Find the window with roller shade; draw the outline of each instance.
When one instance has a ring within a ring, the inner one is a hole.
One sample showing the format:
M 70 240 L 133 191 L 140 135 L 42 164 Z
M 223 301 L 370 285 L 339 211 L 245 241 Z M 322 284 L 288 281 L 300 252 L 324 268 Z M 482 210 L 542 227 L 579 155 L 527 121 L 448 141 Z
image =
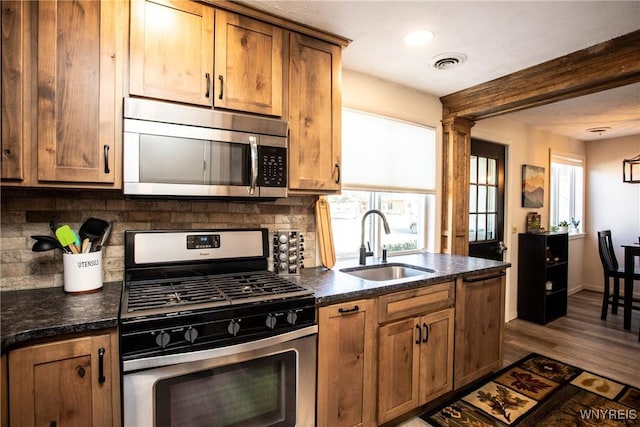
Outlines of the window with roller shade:
M 379 215 L 368 215 L 365 225 L 365 242 L 378 257 L 384 245 L 390 255 L 425 250 L 434 250 L 435 242 L 435 142 L 436 136 L 435 129 L 401 120 L 343 108 L 342 125 L 342 194 L 329 197 L 336 254 L 337 258 L 356 257 L 360 246 L 362 217 L 369 209 L 378 209 L 385 213 L 391 229 L 391 234 L 385 234 Z
M 551 150 L 550 155 L 551 170 L 550 179 L 550 225 L 556 225 L 561 221 L 566 221 L 571 222 L 572 218 L 580 221 L 579 227 L 570 227 L 570 232 L 577 233 L 584 229 L 583 213 L 584 209 L 584 157 L 581 155 L 555 152 Z

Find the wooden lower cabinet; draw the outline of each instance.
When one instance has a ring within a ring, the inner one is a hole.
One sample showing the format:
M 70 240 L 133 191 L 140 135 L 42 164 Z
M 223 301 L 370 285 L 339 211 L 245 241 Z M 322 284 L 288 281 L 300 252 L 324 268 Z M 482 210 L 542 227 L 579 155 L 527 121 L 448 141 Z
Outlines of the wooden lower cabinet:
M 44 344 L 39 344 L 11 351 L 8 355 L 9 387 L 9 421 L 11 426 L 57 425 L 62 426 L 98 426 L 111 427 L 120 425 L 119 385 L 117 343 L 117 334 L 114 332 L 62 340 Z
M 467 276 L 456 280 L 456 304 L 455 359 L 454 376 L 456 389 L 464 386 L 502 367 L 505 295 L 505 271 L 495 271 L 480 275 Z
M 379 328 L 378 423 L 383 423 L 393 419 L 451 390 L 453 386 L 453 349 L 454 327 L 454 308 L 448 308 L 443 310 L 387 324 Z
M 319 335 L 318 340 L 318 370 L 317 425 L 321 427 L 360 426 L 376 426 L 375 415 L 375 336 L 376 328 L 374 299 L 365 299 L 318 308 Z

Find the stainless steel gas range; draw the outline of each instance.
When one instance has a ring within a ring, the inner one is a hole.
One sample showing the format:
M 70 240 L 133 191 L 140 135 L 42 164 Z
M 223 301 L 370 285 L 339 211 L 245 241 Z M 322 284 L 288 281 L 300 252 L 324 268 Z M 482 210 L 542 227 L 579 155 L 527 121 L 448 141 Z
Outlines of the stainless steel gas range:
M 125 232 L 125 281 L 120 314 L 120 348 L 123 376 L 123 420 L 125 426 L 313 426 L 315 419 L 315 379 L 317 327 L 313 292 L 267 270 L 270 243 L 268 229 L 219 230 L 142 230 Z

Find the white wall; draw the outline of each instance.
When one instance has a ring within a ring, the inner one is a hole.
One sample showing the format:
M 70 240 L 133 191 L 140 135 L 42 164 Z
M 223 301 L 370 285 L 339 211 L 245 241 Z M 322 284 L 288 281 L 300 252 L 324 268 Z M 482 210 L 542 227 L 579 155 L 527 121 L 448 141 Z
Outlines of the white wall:
M 521 165 L 526 164 L 546 167 L 544 207 L 537 210 L 542 216 L 542 225 L 548 229 L 549 161 L 549 148 L 565 152 L 585 154 L 585 147 L 583 142 L 534 129 L 504 117 L 497 117 L 477 122 L 471 131 L 472 136 L 507 146 L 505 220 L 505 242 L 509 249 L 506 253 L 505 261 L 513 263 L 507 274 L 506 315 L 507 320 L 517 317 L 517 233 L 524 231 L 526 214 L 532 209 L 521 208 Z M 437 188 L 441 189 L 442 163 L 442 129 L 441 125 L 442 109 L 439 99 L 435 96 L 359 73 L 343 69 L 343 106 L 348 107 L 427 125 L 437 129 L 438 181 Z M 582 283 L 582 238 L 570 241 L 570 254 L 576 257 L 576 262 L 572 261 L 569 276 L 569 288 L 579 289 Z M 440 218 L 436 223 L 436 242 L 440 242 Z M 440 216 L 441 195 L 438 189 L 437 200 L 437 211 Z
M 597 231 L 608 229 L 612 230 L 612 237 L 618 261 L 622 267 L 624 260 L 624 253 L 620 245 L 626 243 L 637 242 L 640 232 L 640 184 L 622 183 L 622 161 L 640 154 L 640 135 L 592 141 L 586 142 L 587 166 L 587 237 L 585 246 L 584 265 L 585 288 L 601 291 L 603 287 L 603 274 L 597 246 Z

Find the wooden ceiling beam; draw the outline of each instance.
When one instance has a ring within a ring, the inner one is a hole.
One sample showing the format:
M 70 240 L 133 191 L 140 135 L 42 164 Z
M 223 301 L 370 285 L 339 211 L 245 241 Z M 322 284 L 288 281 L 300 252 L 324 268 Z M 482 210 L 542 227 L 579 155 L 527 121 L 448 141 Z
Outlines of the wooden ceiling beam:
M 570 54 L 522 70 L 500 78 L 490 81 L 441 97 L 443 108 L 443 118 L 465 117 L 471 120 L 477 120 L 524 109 L 547 104 L 630 84 L 640 82 L 640 30 L 633 32 Z

